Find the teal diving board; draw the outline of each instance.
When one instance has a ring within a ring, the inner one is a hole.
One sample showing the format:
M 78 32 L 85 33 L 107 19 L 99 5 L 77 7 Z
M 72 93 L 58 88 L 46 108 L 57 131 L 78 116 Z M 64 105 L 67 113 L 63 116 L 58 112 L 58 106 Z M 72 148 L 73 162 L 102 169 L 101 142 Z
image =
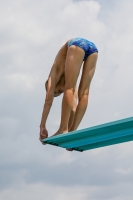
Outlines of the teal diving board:
M 97 148 L 116 144 L 132 141 L 133 139 L 133 117 L 129 117 L 131 118 L 128 118 L 112 122 L 103 124 L 88 128 L 71 132 L 43 139 L 44 143 L 53 145 L 68 149 L 72 149 L 78 151 L 83 151 Z

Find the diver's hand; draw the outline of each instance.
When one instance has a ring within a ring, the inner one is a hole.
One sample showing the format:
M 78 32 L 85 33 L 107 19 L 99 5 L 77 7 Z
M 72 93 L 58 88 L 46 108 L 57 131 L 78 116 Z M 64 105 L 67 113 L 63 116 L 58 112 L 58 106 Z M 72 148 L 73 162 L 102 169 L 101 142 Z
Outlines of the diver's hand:
M 48 137 L 48 132 L 45 127 L 40 127 L 40 138 L 39 139 L 43 144 L 42 139 L 44 139 Z

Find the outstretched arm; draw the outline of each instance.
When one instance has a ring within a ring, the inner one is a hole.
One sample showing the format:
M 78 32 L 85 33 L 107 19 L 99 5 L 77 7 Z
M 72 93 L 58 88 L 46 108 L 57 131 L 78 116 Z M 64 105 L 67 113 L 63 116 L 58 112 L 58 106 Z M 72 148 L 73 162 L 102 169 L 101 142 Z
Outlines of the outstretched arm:
M 40 141 L 44 138 L 48 137 L 48 133 L 46 129 L 46 122 L 51 108 L 54 96 L 54 93 L 56 81 L 56 70 L 54 70 L 54 67 L 51 71 L 51 72 L 48 79 L 47 90 L 45 101 L 43 110 L 42 115 L 40 126 Z
M 52 89 L 51 85 L 52 79 L 51 81 L 51 76 L 48 80 L 48 83 L 46 96 L 43 110 L 42 115 L 41 124 L 40 122 L 40 127 L 46 127 L 46 122 L 50 109 L 51 108 L 54 96 L 54 89 Z

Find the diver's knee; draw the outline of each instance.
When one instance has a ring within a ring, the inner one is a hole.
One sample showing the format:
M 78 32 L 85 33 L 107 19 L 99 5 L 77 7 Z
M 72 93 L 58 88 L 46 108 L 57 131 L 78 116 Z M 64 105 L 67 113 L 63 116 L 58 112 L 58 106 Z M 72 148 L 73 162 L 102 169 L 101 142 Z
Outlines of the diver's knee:
M 78 94 L 78 100 L 81 100 L 83 98 L 88 98 L 88 91 L 84 91 L 79 89 Z

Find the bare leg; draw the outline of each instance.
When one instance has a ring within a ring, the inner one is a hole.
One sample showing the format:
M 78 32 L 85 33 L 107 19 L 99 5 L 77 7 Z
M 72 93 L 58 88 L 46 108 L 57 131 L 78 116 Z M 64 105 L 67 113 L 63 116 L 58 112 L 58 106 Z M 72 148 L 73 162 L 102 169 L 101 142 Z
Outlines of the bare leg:
M 75 89 L 76 84 L 79 74 L 83 60 L 84 56 L 84 51 L 79 47 L 73 45 L 68 48 L 68 49 L 66 61 L 65 66 L 65 87 L 63 99 L 62 104 L 62 108 L 61 123 L 59 129 L 54 135 L 55 135 L 68 132 L 68 124 L 70 116 L 71 111 L 73 107 L 73 101 Z
M 73 124 L 69 132 L 73 131 L 77 129 L 85 113 L 88 103 L 89 90 L 91 81 L 93 77 L 95 71 L 96 63 L 98 55 L 99 54 L 95 53 L 89 56 L 84 64 L 83 69 L 82 75 L 79 87 L 78 95 L 79 99 L 79 102 L 76 111 Z M 73 151 L 73 149 L 67 149 L 65 150 L 72 151 Z
M 83 95 L 79 101 L 76 111 L 74 121 L 72 126 L 70 130 L 69 129 L 70 132 L 76 130 L 78 127 L 84 115 L 87 108 L 88 102 L 88 95 L 90 94 L 85 94 L 87 95 Z
M 71 112 L 68 124 L 68 132 L 70 130 L 73 124 L 74 120 L 75 113 L 76 112 L 72 111 Z
M 76 110 L 77 106 L 77 101 L 78 95 L 77 94 L 77 90 L 75 87 L 75 92 L 73 98 L 73 108 L 72 108 L 69 120 L 68 125 L 68 132 L 70 130 L 73 124 Z
M 83 69 L 82 75 L 79 87 L 78 94 L 79 102 L 77 107 L 73 124 L 70 130 L 71 131 L 73 131 L 77 129 L 84 115 L 88 104 L 88 100 L 90 85 L 92 79 L 94 74 L 97 60 L 98 54 L 99 53 L 94 53 L 89 56 L 84 64 Z

